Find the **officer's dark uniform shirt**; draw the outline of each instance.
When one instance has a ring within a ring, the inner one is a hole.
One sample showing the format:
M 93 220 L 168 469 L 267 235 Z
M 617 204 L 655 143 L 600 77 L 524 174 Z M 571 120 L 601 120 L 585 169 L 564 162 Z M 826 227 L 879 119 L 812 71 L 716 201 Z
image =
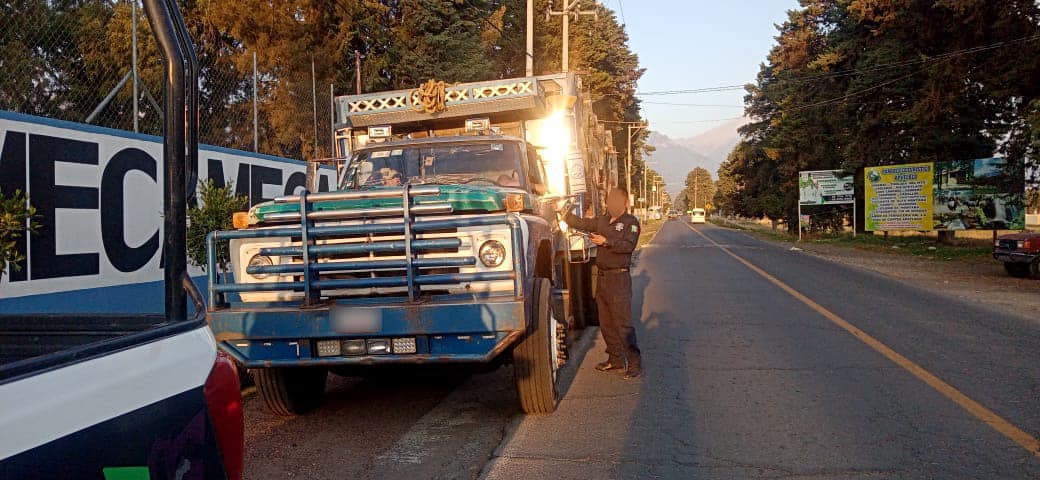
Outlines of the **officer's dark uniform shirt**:
M 592 218 L 581 218 L 569 212 L 565 218 L 567 224 L 581 230 L 599 234 L 606 238 L 606 244 L 597 248 L 596 265 L 601 269 L 626 269 L 630 267 L 631 254 L 635 250 L 640 232 L 640 226 L 636 217 L 627 213 L 622 215 L 612 222 L 609 213 Z

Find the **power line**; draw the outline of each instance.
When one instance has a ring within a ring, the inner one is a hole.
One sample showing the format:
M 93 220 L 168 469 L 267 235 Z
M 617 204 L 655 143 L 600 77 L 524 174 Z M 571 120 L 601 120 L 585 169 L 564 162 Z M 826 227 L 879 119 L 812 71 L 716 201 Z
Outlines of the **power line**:
M 740 119 L 747 119 L 750 123 L 750 118 L 743 116 L 739 116 L 735 117 L 721 118 L 716 119 L 700 120 L 684 121 L 680 120 L 674 121 L 655 121 L 658 123 L 673 123 L 684 124 L 707 123 L 715 123 L 719 122 L 735 120 Z
M 1000 48 L 1004 48 L 1040 39 L 1040 34 L 1037 34 L 1012 40 L 947 52 L 930 57 L 912 60 L 884 63 L 860 69 L 853 69 L 800 77 L 775 79 L 779 83 L 804 83 L 841 77 L 912 65 L 917 65 L 940 61 L 956 57 Z M 710 93 L 745 89 L 745 85 L 724 85 L 720 86 L 689 89 L 636 92 L 635 96 L 645 96 Z
M 641 100 L 641 104 L 664 105 L 672 106 L 695 107 L 712 107 L 735 108 L 744 108 L 744 105 L 720 104 L 698 104 L 684 103 L 662 102 L 658 102 Z
M 621 16 L 623 25 L 627 26 L 627 20 L 626 22 L 624 11 L 623 4 L 622 0 L 618 0 L 617 2 L 619 7 L 619 12 Z
M 506 37 L 505 32 L 499 27 L 493 23 L 481 13 L 485 12 L 479 6 L 472 4 L 469 0 L 465 0 L 463 4 L 482 14 L 479 15 L 485 24 L 489 26 L 498 32 L 502 38 Z M 528 57 L 534 59 L 534 55 L 523 49 L 522 55 L 525 59 Z M 429 13 L 433 14 L 436 13 L 432 11 L 421 2 L 416 3 Z M 508 44 L 514 52 L 521 52 L 520 48 L 512 44 Z

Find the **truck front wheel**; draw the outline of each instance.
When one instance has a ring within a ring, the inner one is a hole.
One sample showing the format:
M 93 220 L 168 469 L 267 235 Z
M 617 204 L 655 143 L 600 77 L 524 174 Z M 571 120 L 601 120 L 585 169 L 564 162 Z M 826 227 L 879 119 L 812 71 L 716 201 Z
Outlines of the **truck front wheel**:
M 1005 269 L 1010 276 L 1018 278 L 1023 278 L 1029 276 L 1030 272 L 1030 264 L 1026 263 L 1009 262 L 1005 262 L 1004 265 Z
M 324 393 L 327 375 L 326 369 L 309 367 L 265 368 L 251 370 L 259 393 L 270 411 L 275 414 L 289 416 L 303 414 L 315 408 L 321 404 Z
M 522 410 L 526 413 L 550 413 L 555 410 L 558 398 L 556 386 L 556 374 L 559 366 L 557 361 L 559 345 L 557 339 L 555 324 L 551 311 L 551 300 L 550 283 L 548 279 L 535 279 L 534 298 L 534 311 L 529 319 L 530 327 L 526 334 L 513 350 L 515 381 Z

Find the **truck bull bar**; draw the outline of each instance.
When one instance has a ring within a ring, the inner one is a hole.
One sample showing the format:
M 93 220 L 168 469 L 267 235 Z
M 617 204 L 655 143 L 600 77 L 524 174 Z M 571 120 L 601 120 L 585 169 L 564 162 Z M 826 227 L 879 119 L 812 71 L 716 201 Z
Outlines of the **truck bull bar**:
M 226 293 L 273 291 L 303 292 L 305 307 L 320 302 L 322 290 L 380 287 L 407 287 L 408 302 L 413 302 L 420 295 L 419 286 L 446 285 L 470 282 L 513 280 L 513 297 L 521 298 L 526 259 L 519 217 L 505 214 L 425 220 L 419 220 L 418 216 L 453 212 L 449 204 L 413 204 L 414 197 L 440 194 L 436 186 L 406 186 L 399 189 L 352 192 L 303 193 L 275 199 L 275 203 L 299 203 L 299 212 L 279 213 L 278 221 L 300 221 L 299 225 L 211 232 L 207 237 L 208 308 L 212 310 L 227 306 Z M 474 255 L 440 258 L 417 258 L 418 254 L 434 250 L 459 248 L 463 242 L 458 238 L 416 239 L 416 234 L 464 227 L 506 225 L 511 231 L 512 271 L 463 273 L 422 273 L 422 268 L 456 268 L 476 265 L 478 259 Z M 299 263 L 246 267 L 249 274 L 301 275 L 301 281 L 241 283 L 225 279 L 223 283 L 217 274 L 216 255 L 216 242 L 237 239 L 288 237 L 299 240 L 299 246 L 261 248 L 259 255 L 300 257 L 303 262 Z M 313 211 L 313 204 L 321 202 L 356 199 L 391 198 L 398 196 L 402 199 L 402 207 L 333 211 Z M 364 278 L 322 279 L 322 273 L 348 273 L 382 269 L 389 270 L 404 270 L 404 276 Z M 402 235 L 404 239 L 342 244 L 316 244 L 317 239 L 352 237 L 359 238 L 372 234 Z M 373 223 L 346 225 L 315 225 L 315 221 L 327 221 L 337 219 L 383 218 L 396 216 L 403 218 L 401 223 Z M 324 262 L 318 260 L 339 255 L 365 253 L 403 253 L 404 259 L 331 260 Z

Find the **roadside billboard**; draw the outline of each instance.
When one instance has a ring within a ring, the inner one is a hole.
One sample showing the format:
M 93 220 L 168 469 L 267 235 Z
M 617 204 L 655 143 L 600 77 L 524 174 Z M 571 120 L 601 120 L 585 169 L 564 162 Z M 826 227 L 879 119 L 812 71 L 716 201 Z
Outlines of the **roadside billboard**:
M 824 170 L 820 171 L 805 171 L 799 172 L 799 205 L 817 205 L 850 204 L 855 202 L 854 181 L 853 176 L 845 176 L 841 170 Z
M 1000 157 L 936 163 L 934 181 L 934 230 L 966 230 L 970 229 L 1001 230 L 1022 230 L 1025 226 L 1025 173 L 1022 165 Z
M 1025 194 L 1025 171 L 1022 163 L 1009 161 L 1001 157 L 979 159 L 923 163 L 865 168 L 865 202 L 867 213 L 865 220 L 866 230 L 967 230 L 972 229 L 995 230 L 1019 230 L 1025 228 L 1026 199 Z
M 928 163 L 870 167 L 864 169 L 865 193 L 865 227 L 866 231 L 883 230 L 931 230 L 933 226 L 933 163 Z

